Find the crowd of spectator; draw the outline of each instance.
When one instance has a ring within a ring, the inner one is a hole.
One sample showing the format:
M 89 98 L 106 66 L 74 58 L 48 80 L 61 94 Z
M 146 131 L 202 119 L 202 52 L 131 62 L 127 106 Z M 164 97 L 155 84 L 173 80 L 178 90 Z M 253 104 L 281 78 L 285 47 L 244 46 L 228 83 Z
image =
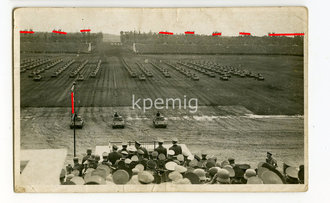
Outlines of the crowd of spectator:
M 271 54 L 294 55 L 303 55 L 303 36 L 285 37 L 287 36 L 223 36 L 201 35 L 196 34 L 192 35 L 180 34 L 166 35 L 152 32 L 146 33 L 132 31 L 130 32 L 121 32 L 121 41 L 124 45 L 133 47 L 134 52 L 142 54 Z
M 90 50 L 94 50 L 98 44 L 98 43 L 102 42 L 103 37 L 102 33 L 72 33 L 62 34 L 47 32 L 36 32 L 32 34 L 20 34 L 20 52 L 39 53 L 79 53 L 90 52 Z
M 276 45 L 299 46 L 303 46 L 303 36 L 285 37 L 287 36 L 271 36 L 273 37 L 265 36 L 222 36 L 202 35 L 196 34 L 192 35 L 180 34 L 166 35 L 152 32 L 146 33 L 130 31 L 131 32 L 121 32 L 121 42 L 127 44 L 139 43 L 144 44 L 187 44 L 210 45 L 250 45 L 254 44 L 263 45 Z
M 112 148 L 110 153 L 104 152 L 101 156 L 93 154 L 91 149 L 87 149 L 87 153 L 80 161 L 78 157 L 73 157 L 73 164 L 66 165 L 66 169 L 62 169 L 60 177 L 60 181 L 62 185 L 94 185 L 153 184 L 304 184 L 304 167 L 302 164 L 299 168 L 283 163 L 283 172 L 280 172 L 277 161 L 273 158 L 271 152 L 267 152 L 267 157 L 265 161 L 259 163 L 257 168 L 253 168 L 248 164 L 241 164 L 235 163 L 235 159 L 231 158 L 221 161 L 216 157 L 208 155 L 202 151 L 201 156 L 191 154 L 180 146 L 177 139 L 173 138 L 171 147 L 167 148 L 163 146 L 164 140 L 158 140 L 158 146 L 153 149 L 148 151 L 139 141 L 135 141 L 134 146 L 126 143 L 122 143 L 121 148 L 114 144 L 110 147 Z

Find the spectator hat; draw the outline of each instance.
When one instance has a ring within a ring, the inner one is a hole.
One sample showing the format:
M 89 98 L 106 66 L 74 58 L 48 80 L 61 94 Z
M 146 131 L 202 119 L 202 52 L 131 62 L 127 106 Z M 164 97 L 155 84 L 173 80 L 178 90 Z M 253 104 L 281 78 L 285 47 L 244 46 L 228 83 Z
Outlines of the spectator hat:
M 213 159 L 209 159 L 208 161 L 207 159 L 206 166 L 208 169 L 216 166 L 216 164 L 214 160 Z
M 139 160 L 137 156 L 135 155 L 131 157 L 131 160 L 137 162 Z
M 81 177 L 75 176 L 77 177 L 73 177 L 70 181 L 74 183 L 76 184 L 74 185 L 84 185 L 85 183 L 84 179 Z
M 140 172 L 138 168 L 133 168 L 132 171 L 133 175 L 135 175 L 139 173 Z
M 154 176 L 148 171 L 141 171 L 143 172 L 139 172 L 138 177 L 139 182 L 144 184 L 148 184 L 152 182 L 153 182 L 154 178 Z
M 187 178 L 183 178 L 176 181 L 174 181 L 171 183 L 178 184 L 191 184 L 190 180 Z
M 125 164 L 129 164 L 133 161 L 132 160 L 127 158 L 126 160 L 125 158 Z
M 175 181 L 176 181 L 183 178 L 183 176 L 178 171 L 174 171 L 170 173 L 169 174 L 168 176 L 170 180 Z
M 199 162 L 195 159 L 194 158 L 191 162 L 190 160 L 189 166 L 192 167 L 196 167 L 197 166 Z
M 218 169 L 219 168 L 214 167 L 213 167 L 209 169 L 208 172 L 211 177 L 213 177 L 216 173 L 217 175 Z
M 277 174 L 272 171 L 268 171 L 270 170 L 267 171 L 263 173 L 262 172 L 261 178 L 264 184 L 283 184 L 283 183 L 281 179 Z
M 169 162 L 168 161 L 165 165 L 165 168 L 170 171 L 174 171 L 175 170 L 175 166 L 177 166 L 177 163 L 176 163 L 172 161 Z
M 245 171 L 244 178 L 244 179 L 248 180 L 249 178 L 257 176 L 256 175 L 256 171 L 253 169 L 248 169 Z
M 109 166 L 101 164 L 96 168 L 98 169 L 107 171 L 106 172 L 106 176 L 108 176 L 111 172 L 111 168 L 110 170 Z
M 191 161 L 194 160 L 194 156 L 193 155 L 189 155 L 187 159 Z
M 168 153 L 168 155 L 175 155 L 175 152 L 173 150 L 169 150 Z
M 220 169 L 217 174 L 217 181 L 219 181 L 221 183 L 230 183 L 230 176 L 229 172 L 225 169 Z
M 248 164 L 239 164 L 238 167 L 243 170 L 246 171 L 246 170 L 251 168 L 252 167 Z
M 258 164 L 258 174 L 257 172 L 259 178 L 260 177 L 261 178 L 263 173 L 267 171 L 269 171 L 269 169 L 264 167 L 263 168 L 261 163 L 264 163 L 262 162 Z
M 128 148 L 127 148 L 129 152 L 136 152 L 136 148 L 133 146 L 128 146 Z
M 140 142 L 136 140 L 135 143 L 135 144 L 140 145 L 142 144 Z
M 118 185 L 119 183 L 119 185 L 126 184 L 129 180 L 129 175 L 127 171 L 123 170 L 118 170 L 114 172 L 113 175 L 113 182 Z
M 222 161 L 220 165 L 221 168 L 225 167 L 226 165 L 230 165 L 229 161 L 225 160 L 226 161 Z
M 180 153 L 177 157 L 177 160 L 180 161 L 184 161 L 184 156 L 181 154 Z
M 153 151 L 151 154 L 152 157 L 157 158 L 158 156 L 158 152 L 157 151 Z
M 101 177 L 97 175 L 94 176 L 91 176 L 85 177 L 85 185 L 103 185 L 107 182 L 104 181 L 106 180 Z
M 161 160 L 165 160 L 166 158 L 166 156 L 165 155 L 161 153 L 161 154 L 158 155 L 158 159 Z
M 229 165 L 228 165 L 223 168 L 223 169 L 227 170 L 229 173 L 229 177 L 235 177 L 235 172 L 233 168 Z
M 144 155 L 144 151 L 140 149 L 137 150 L 138 154 L 143 155 Z
M 199 180 L 204 181 L 202 180 L 206 180 L 206 174 L 204 170 L 202 169 L 196 169 L 192 172 L 195 174 L 199 177 Z
M 179 172 L 180 173 L 185 173 L 187 170 L 187 168 L 183 166 L 179 165 L 176 165 L 175 167 L 175 171 Z
M 92 176 L 97 175 L 105 179 L 107 176 L 108 175 L 106 170 L 102 168 L 98 168 L 93 171 L 91 173 Z
M 292 178 L 298 178 L 298 170 L 294 167 L 288 167 L 285 172 L 286 172 L 287 176 L 291 177 Z
M 145 167 L 141 164 L 139 164 L 134 167 L 138 169 L 139 169 L 140 172 L 144 170 Z

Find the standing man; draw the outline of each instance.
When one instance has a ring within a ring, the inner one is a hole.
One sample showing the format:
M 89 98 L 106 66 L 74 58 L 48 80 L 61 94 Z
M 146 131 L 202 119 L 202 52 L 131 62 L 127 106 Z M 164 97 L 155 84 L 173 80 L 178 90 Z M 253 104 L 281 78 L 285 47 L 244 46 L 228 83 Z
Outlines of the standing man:
M 111 162 L 112 165 L 115 165 L 116 161 L 121 159 L 122 158 L 122 154 L 117 151 L 118 149 L 119 148 L 115 145 L 113 145 L 112 148 L 113 151 L 109 153 L 108 157 L 108 161 Z
M 92 149 L 88 148 L 90 149 L 87 149 L 86 154 L 87 152 L 87 155 L 83 157 L 82 162 L 82 166 L 84 163 L 84 162 L 90 158 L 92 153 Z
M 111 165 L 108 161 L 108 153 L 107 152 L 103 152 L 102 155 L 103 160 L 102 160 L 101 164 L 103 165 L 107 165 L 109 168 Z
M 122 149 L 117 152 L 122 153 L 122 151 L 124 151 L 128 152 L 127 148 L 128 146 L 128 144 L 127 143 L 123 143 L 122 145 Z
M 136 150 L 139 150 L 140 149 L 144 152 L 143 157 L 147 159 L 149 158 L 149 154 L 146 148 L 142 147 L 140 142 L 139 141 L 135 141 L 135 146 Z
M 167 156 L 167 149 L 163 146 L 164 140 L 160 139 L 158 141 L 158 145 L 160 145 L 156 148 L 155 149 L 154 151 L 158 152 L 158 154 L 165 154 L 163 155 Z
M 173 144 L 169 149 L 169 150 L 173 150 L 175 152 L 175 156 L 176 155 L 182 154 L 182 150 L 181 146 L 178 145 L 177 142 L 178 144 L 178 139 L 176 138 L 172 138 L 172 144 Z
M 73 160 L 74 163 L 73 170 L 78 170 L 79 172 L 79 174 L 80 176 L 83 168 L 83 165 L 81 164 L 79 164 L 79 158 L 78 157 L 74 157 Z
M 274 167 L 275 169 L 278 165 L 277 164 L 277 161 L 272 157 L 272 153 L 271 152 L 267 152 L 267 154 L 266 163 L 267 163 Z

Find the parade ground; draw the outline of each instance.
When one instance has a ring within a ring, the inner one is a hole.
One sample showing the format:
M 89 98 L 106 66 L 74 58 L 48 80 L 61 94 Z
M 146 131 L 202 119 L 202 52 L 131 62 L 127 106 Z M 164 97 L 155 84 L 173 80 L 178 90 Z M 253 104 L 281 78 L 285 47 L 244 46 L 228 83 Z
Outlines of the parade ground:
M 67 164 L 73 159 L 73 130 L 69 128 L 71 117 L 71 110 L 70 91 L 73 81 L 77 82 L 75 94 L 76 112 L 84 118 L 85 126 L 77 131 L 77 154 L 83 154 L 88 148 L 107 145 L 111 142 L 124 142 L 138 140 L 151 143 L 159 138 L 166 140 L 176 137 L 193 153 L 198 154 L 203 150 L 224 160 L 233 156 L 241 163 L 245 161 L 255 165 L 265 157 L 267 151 L 271 151 L 279 162 L 289 160 L 298 165 L 304 162 L 304 141 L 303 58 L 298 56 L 216 55 L 145 55 L 123 56 L 60 54 L 22 54 L 22 58 L 40 57 L 61 58 L 63 62 L 45 71 L 41 81 L 35 81 L 28 76 L 29 71 L 22 73 L 20 81 L 21 90 L 21 149 L 68 149 Z M 195 71 L 199 77 L 198 81 L 191 80 L 164 62 L 174 63 L 179 61 L 192 62 L 210 62 L 228 66 L 239 67 L 244 70 L 260 73 L 264 76 L 265 80 L 261 81 L 246 77 L 232 77 L 227 81 L 220 80 L 218 76 L 213 78 Z M 145 111 L 138 109 L 132 109 L 132 94 L 139 98 L 149 98 L 153 100 L 157 98 L 198 98 L 198 111 L 192 114 L 188 109 L 165 109 L 160 111 L 168 120 L 168 129 L 155 129 L 152 125 L 152 120 L 156 112 L 155 108 Z M 76 68 L 85 59 L 92 63 L 102 60 L 101 67 L 95 78 L 88 77 L 93 70 L 92 66 L 85 66 L 80 72 L 84 77 L 84 81 L 78 81 L 74 78 L 69 77 L 69 73 Z M 135 63 L 141 63 L 154 75 L 143 81 L 131 77 L 123 64 L 123 58 L 135 73 L 141 74 L 142 70 Z M 114 112 L 119 112 L 127 122 L 124 129 L 111 129 L 112 116 Z M 77 61 L 57 77 L 51 77 L 53 70 L 73 59 Z M 166 78 L 152 63 L 169 71 L 171 78 Z

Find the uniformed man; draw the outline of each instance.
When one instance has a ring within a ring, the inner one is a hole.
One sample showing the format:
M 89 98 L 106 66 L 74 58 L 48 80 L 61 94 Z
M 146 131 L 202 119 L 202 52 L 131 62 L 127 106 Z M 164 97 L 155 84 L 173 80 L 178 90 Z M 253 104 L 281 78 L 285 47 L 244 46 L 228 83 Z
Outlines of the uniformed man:
M 87 155 L 83 157 L 82 162 L 82 166 L 86 160 L 88 160 L 92 153 L 92 149 L 88 148 L 90 149 L 87 149 L 87 153 L 86 151 Z
M 158 152 L 158 154 L 165 154 L 163 155 L 167 156 L 167 149 L 163 146 L 164 140 L 160 139 L 158 141 L 158 145 L 160 145 L 156 148 L 155 149 L 154 151 Z
M 73 170 L 78 170 L 79 172 L 79 174 L 80 176 L 83 168 L 82 164 L 79 164 L 79 158 L 78 157 L 74 157 L 73 159 L 74 165 L 73 166 Z
M 178 139 L 176 138 L 172 138 L 172 144 L 173 144 L 169 149 L 169 150 L 173 150 L 175 153 L 175 155 L 182 154 L 182 150 L 181 146 L 178 145 L 177 142 L 178 144 Z
M 108 153 L 107 152 L 103 152 L 102 155 L 103 160 L 102 160 L 101 164 L 104 165 L 106 165 L 110 167 L 111 165 L 108 160 Z
M 202 152 L 201 155 L 202 157 L 200 161 L 199 161 L 201 166 L 203 167 L 201 168 L 206 168 L 207 158 L 207 153 L 206 152 Z
M 114 117 L 119 117 L 118 113 L 116 112 L 115 111 Z
M 112 146 L 112 151 L 113 152 L 109 153 L 108 157 L 108 161 L 111 162 L 112 165 L 115 165 L 116 161 L 120 159 L 121 157 L 122 159 L 122 154 L 117 151 L 118 149 L 119 148 L 115 145 Z
M 228 159 L 229 165 L 232 165 L 230 166 L 235 167 L 236 163 L 235 165 L 235 159 L 231 157 L 229 158 Z
M 157 117 L 160 117 L 160 113 L 159 110 L 156 114 Z
M 135 141 L 135 146 L 136 150 L 140 149 L 144 152 L 143 157 L 148 159 L 149 158 L 149 154 L 146 148 L 142 147 L 140 142 L 139 141 Z
M 94 165 L 94 169 L 96 169 L 98 167 L 100 159 L 100 156 L 99 155 L 95 155 Z
M 89 159 L 84 162 L 84 168 L 82 174 L 84 174 L 87 170 L 89 168 L 94 168 L 95 160 L 95 155 L 92 155 L 88 158 Z
M 271 152 L 267 152 L 266 164 L 267 163 L 271 165 L 276 168 L 278 165 L 277 166 L 277 161 L 272 157 L 272 153 Z
M 128 152 L 128 148 L 127 150 L 128 144 L 127 143 L 123 143 L 122 145 L 122 149 L 117 152 L 122 153 L 120 152 L 124 151 Z
M 137 154 L 137 152 L 134 146 L 130 145 L 132 146 L 130 146 L 127 148 L 128 152 L 128 158 L 133 158 L 131 157 Z

